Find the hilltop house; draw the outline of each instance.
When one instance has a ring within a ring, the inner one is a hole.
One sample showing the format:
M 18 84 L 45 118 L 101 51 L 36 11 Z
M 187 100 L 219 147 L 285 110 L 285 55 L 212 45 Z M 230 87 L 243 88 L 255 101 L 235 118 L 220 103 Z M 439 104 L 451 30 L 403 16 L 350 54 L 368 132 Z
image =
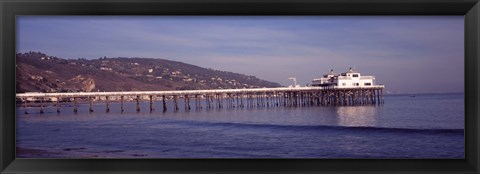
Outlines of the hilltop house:
M 347 72 L 336 74 L 333 72 L 333 68 L 328 74 L 323 75 L 323 77 L 313 79 L 311 87 L 312 86 L 317 86 L 328 87 L 333 86 L 336 88 L 344 88 L 365 87 L 374 86 L 375 81 L 375 77 L 373 76 L 361 76 L 361 73 L 358 72 L 350 68 Z

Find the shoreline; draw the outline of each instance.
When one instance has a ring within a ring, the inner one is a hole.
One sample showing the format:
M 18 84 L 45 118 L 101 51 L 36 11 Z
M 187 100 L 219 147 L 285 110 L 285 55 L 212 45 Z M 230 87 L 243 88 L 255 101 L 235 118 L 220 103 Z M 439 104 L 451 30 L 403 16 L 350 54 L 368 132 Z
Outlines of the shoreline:
M 16 147 L 16 158 L 31 159 L 87 159 L 100 158 L 107 159 L 112 158 L 110 159 L 123 158 L 129 159 L 136 158 L 145 158 L 149 156 L 145 154 L 139 154 L 135 153 L 131 154 L 125 154 L 123 150 L 113 150 L 101 152 L 89 152 L 81 151 L 87 149 L 82 147 L 78 148 L 65 148 L 59 152 L 55 152 L 36 148 L 32 148 Z
M 66 155 L 58 152 L 52 152 L 50 151 L 33 148 L 16 147 L 16 158 L 66 158 Z

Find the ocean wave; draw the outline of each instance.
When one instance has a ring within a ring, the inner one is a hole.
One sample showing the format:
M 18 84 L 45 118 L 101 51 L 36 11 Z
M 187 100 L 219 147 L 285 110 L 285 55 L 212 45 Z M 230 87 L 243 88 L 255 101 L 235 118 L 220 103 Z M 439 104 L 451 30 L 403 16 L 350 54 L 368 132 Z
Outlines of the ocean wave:
M 436 134 L 464 134 L 464 129 L 426 129 L 404 128 L 396 128 L 382 127 L 360 126 L 344 126 L 322 125 L 287 125 L 269 124 L 247 123 L 238 123 L 216 122 L 189 122 L 188 125 L 207 126 L 232 128 L 265 129 L 288 130 L 308 131 L 309 130 L 313 131 L 317 130 L 334 131 L 349 131 L 369 133 L 369 132 L 402 133 L 413 133 Z

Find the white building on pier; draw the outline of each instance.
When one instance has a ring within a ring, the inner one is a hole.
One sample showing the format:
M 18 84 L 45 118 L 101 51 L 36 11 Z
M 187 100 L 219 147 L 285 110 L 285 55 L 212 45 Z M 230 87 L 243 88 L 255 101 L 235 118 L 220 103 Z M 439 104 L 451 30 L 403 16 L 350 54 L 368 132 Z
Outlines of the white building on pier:
M 358 72 L 350 68 L 347 72 L 336 74 L 331 69 L 330 73 L 323 75 L 323 77 L 313 79 L 312 84 L 312 86 L 317 86 L 328 87 L 332 86 L 336 88 L 347 88 L 364 87 L 368 87 L 375 86 L 375 77 L 373 76 L 363 76 Z

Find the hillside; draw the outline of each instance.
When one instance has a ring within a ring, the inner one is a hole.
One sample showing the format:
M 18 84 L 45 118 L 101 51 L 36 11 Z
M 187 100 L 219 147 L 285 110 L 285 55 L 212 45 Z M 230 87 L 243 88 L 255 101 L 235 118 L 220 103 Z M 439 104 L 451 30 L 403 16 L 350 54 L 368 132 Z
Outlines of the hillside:
M 37 52 L 29 52 L 16 54 L 16 87 L 17 93 L 28 92 L 82 92 L 99 91 L 140 91 L 163 90 L 218 89 L 230 89 L 247 88 L 270 87 L 280 87 L 278 83 L 270 82 L 251 76 L 235 73 L 204 68 L 184 63 L 162 59 L 140 58 L 101 58 L 92 60 L 80 59 L 64 59 L 47 55 Z

